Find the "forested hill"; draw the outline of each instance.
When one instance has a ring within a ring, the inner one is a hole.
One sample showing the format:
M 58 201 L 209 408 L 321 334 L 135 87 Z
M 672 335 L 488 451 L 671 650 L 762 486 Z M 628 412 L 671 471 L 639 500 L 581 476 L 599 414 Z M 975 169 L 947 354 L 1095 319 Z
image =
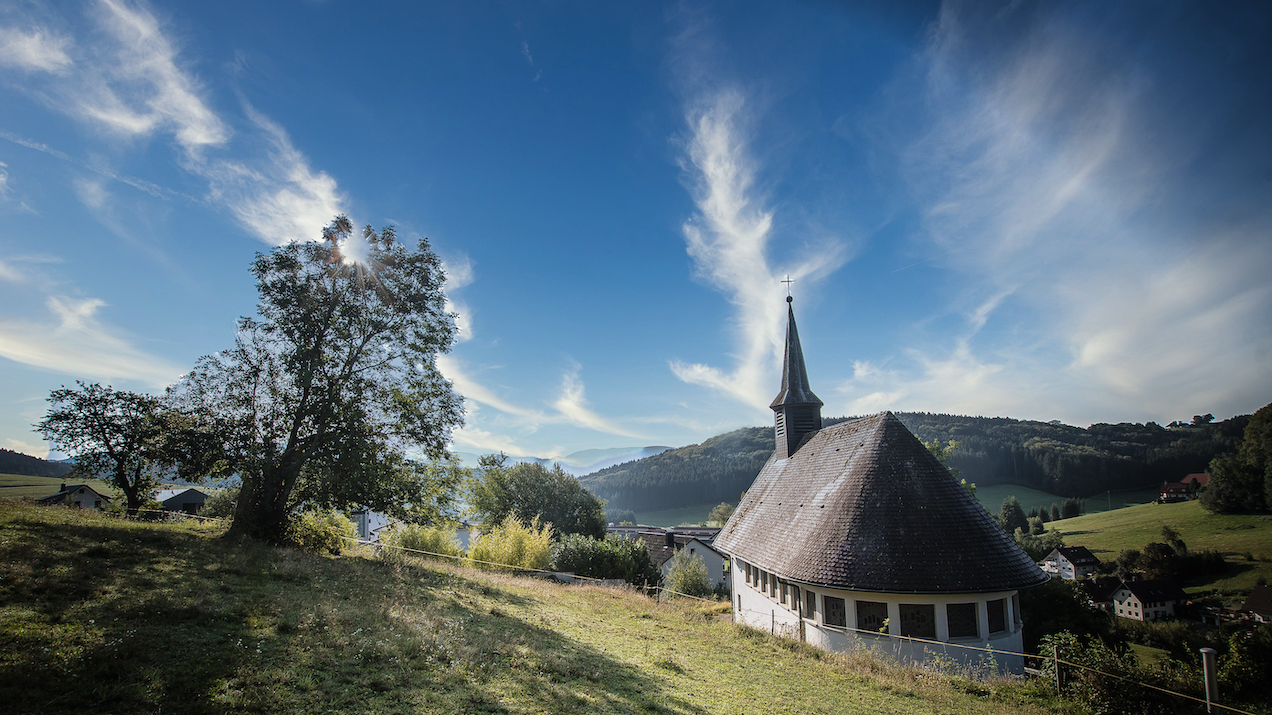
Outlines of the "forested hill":
M 1214 455 L 1235 451 L 1250 416 L 1242 416 L 1200 427 L 1164 428 L 1154 424 L 1098 424 L 1082 428 L 1056 423 L 924 413 L 895 413 L 919 439 L 960 442 L 949 461 L 969 481 L 986 486 L 1005 483 L 1019 484 L 1063 496 L 1089 497 L 1107 490 L 1133 489 L 1179 479 L 1189 473 L 1204 471 Z M 696 444 L 603 469 L 580 478 L 582 483 L 614 508 L 650 511 L 721 502 L 737 503 L 741 492 L 748 488 L 775 447 L 772 426 L 739 429 Z M 851 418 L 825 418 L 824 427 Z
M 35 476 L 61 477 L 71 471 L 72 465 L 59 462 L 51 462 L 7 449 L 0 449 L 0 473 Z

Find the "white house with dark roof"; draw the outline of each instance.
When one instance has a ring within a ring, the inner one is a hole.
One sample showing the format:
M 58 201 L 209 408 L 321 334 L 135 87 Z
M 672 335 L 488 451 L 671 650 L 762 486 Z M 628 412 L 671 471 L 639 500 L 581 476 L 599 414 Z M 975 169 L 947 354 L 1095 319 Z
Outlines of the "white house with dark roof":
M 1049 574 L 1055 575 L 1065 580 L 1078 580 L 1094 574 L 1100 562 L 1086 547 L 1080 546 L 1060 547 L 1055 549 L 1042 560 L 1039 564 L 1043 571 Z
M 781 391 L 774 401 L 776 449 L 713 544 L 731 558 L 735 621 L 803 640 L 830 651 L 872 647 L 902 660 L 921 662 L 936 655 L 971 664 L 992 656 L 1004 670 L 1019 672 L 1023 667 L 1019 590 L 1044 583 L 1049 579 L 945 468 L 890 411 L 821 429 L 820 401 L 810 389 L 793 313 L 788 307 L 787 337 Z
M 64 505 L 82 508 L 102 509 L 112 501 L 110 496 L 99 493 L 87 484 L 78 484 L 68 485 L 64 483 L 56 493 L 37 499 L 37 503 L 44 505 Z
M 1132 581 L 1123 582 L 1113 596 L 1113 612 L 1119 617 L 1143 621 L 1155 621 L 1175 618 L 1178 607 L 1187 602 L 1187 597 L 1177 583 L 1169 579 L 1158 579 L 1154 580 Z

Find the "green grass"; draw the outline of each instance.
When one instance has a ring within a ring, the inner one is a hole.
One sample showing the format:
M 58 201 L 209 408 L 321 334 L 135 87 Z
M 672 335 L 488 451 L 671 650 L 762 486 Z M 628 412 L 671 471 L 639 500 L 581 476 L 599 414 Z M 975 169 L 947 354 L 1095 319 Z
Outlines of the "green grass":
M 407 559 L 382 560 L 364 552 L 331 558 L 225 539 L 210 526 L 123 522 L 76 510 L 38 507 L 0 500 L 0 679 L 0 711 L 12 713 L 240 713 L 374 712 L 379 713 L 1029 713 L 1052 712 L 1046 683 L 1011 681 L 976 682 L 875 660 L 869 655 L 837 656 L 731 624 L 719 617 L 720 608 L 689 602 L 661 603 L 629 591 L 563 585 Z
M 115 498 L 119 496 L 119 491 L 100 479 L 82 479 L 67 477 L 49 477 L 7 474 L 0 474 L 0 498 L 38 498 L 57 493 L 63 484 L 87 484 L 100 493 Z
M 1142 549 L 1146 543 L 1162 540 L 1161 527 L 1167 525 L 1179 533 L 1190 549 L 1213 549 L 1224 553 L 1228 571 L 1206 580 L 1184 584 L 1187 591 L 1195 595 L 1213 590 L 1228 605 L 1237 605 L 1253 588 L 1260 576 L 1272 582 L 1272 517 L 1255 515 L 1218 515 L 1205 511 L 1198 501 L 1171 504 L 1152 503 L 1052 522 L 1047 525 L 1060 530 L 1067 545 L 1084 545 L 1103 561 L 1113 560 L 1123 549 Z
M 646 512 L 636 512 L 637 524 L 666 527 L 671 527 L 685 525 L 695 525 L 706 521 L 711 511 L 717 504 L 709 504 L 660 511 Z

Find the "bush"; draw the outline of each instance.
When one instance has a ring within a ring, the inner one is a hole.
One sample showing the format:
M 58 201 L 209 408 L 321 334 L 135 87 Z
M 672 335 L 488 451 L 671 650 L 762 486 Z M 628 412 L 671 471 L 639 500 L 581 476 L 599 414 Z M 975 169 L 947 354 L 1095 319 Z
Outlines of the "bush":
M 381 542 L 387 546 L 426 552 L 428 554 L 415 554 L 426 557 L 430 554 L 440 554 L 444 556 L 461 557 L 464 552 L 458 540 L 456 529 L 439 526 L 428 526 L 409 524 L 399 524 L 381 533 Z M 398 555 L 404 553 L 395 549 L 386 549 L 382 554 Z
M 201 516 L 217 518 L 229 518 L 233 517 L 240 491 L 242 486 L 237 485 L 227 488 L 209 490 L 208 497 L 199 512 Z
M 1202 694 L 1200 673 L 1196 669 L 1174 660 L 1161 664 L 1141 665 L 1131 653 L 1118 654 L 1095 637 L 1080 637 L 1066 631 L 1044 637 L 1040 646 L 1042 661 L 1042 677 L 1047 680 L 1055 679 L 1056 663 L 1049 658 L 1055 645 L 1059 659 L 1091 670 L 1077 668 L 1063 663 L 1059 664 L 1064 694 L 1080 701 L 1096 715 L 1119 713 L 1174 713 L 1182 702 L 1174 696 L 1150 688 L 1140 687 L 1141 683 L 1197 697 Z M 1103 674 L 1119 676 L 1125 680 Z
M 482 568 L 500 568 L 496 564 L 516 568 L 545 570 L 550 566 L 552 557 L 552 528 L 550 524 L 541 525 L 538 516 L 527 526 L 521 523 L 515 515 L 509 514 L 502 523 L 473 540 L 467 554 L 470 564 Z
M 687 549 L 681 549 L 670 559 L 665 585 L 669 590 L 682 594 L 699 597 L 706 597 L 713 594 L 714 590 L 703 559 L 695 554 L 690 554 Z
M 328 553 L 339 556 L 345 545 L 346 537 L 352 539 L 357 537 L 356 526 L 347 518 L 334 510 L 307 511 L 292 517 L 287 527 L 287 540 L 297 548 L 315 553 Z
M 553 568 L 558 571 L 568 571 L 584 577 L 603 579 L 621 579 L 633 584 L 657 584 L 660 574 L 650 557 L 645 542 L 641 540 L 628 539 L 612 534 L 601 540 L 577 534 L 572 534 L 564 536 L 553 550 Z

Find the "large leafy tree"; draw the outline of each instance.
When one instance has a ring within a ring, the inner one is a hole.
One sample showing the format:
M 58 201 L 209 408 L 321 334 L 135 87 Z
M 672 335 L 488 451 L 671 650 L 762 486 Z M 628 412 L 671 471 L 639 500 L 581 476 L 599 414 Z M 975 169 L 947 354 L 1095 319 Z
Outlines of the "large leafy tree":
M 508 467 L 506 454 L 483 456 L 469 486 L 468 503 L 474 515 L 485 523 L 498 523 L 510 514 L 527 523 L 537 516 L 560 534 L 581 534 L 603 539 L 606 532 L 604 501 L 597 498 L 556 463 L 550 470 L 537 463 L 519 463 Z
M 1224 513 L 1245 511 L 1266 512 L 1272 509 L 1272 403 L 1254 413 L 1246 426 L 1243 439 L 1236 454 L 1217 458 L 1211 462 L 1209 470 L 1211 476 L 1208 485 L 1200 497 L 1201 505 L 1211 511 Z
M 36 427 L 46 438 L 76 461 L 72 475 L 107 479 L 125 495 L 128 514 L 135 515 L 141 504 L 159 484 L 165 469 L 173 465 L 170 438 L 178 428 L 173 417 L 156 397 L 112 388 L 96 383 L 77 382 L 78 388 L 62 387 L 51 392 L 49 397 L 50 409 Z
M 391 227 L 376 233 L 369 225 L 357 236 L 348 218 L 340 215 L 324 231 L 322 242 L 284 245 L 257 257 L 252 267 L 260 297 L 257 317 L 241 318 L 235 348 L 203 358 L 171 391 L 173 403 L 202 422 L 205 433 L 216 435 L 217 472 L 239 475 L 243 482 L 230 532 L 273 542 L 285 541 L 287 521 L 299 506 L 346 508 L 357 504 L 400 514 L 408 505 L 417 509 L 443 501 L 456 473 L 455 465 L 429 466 L 406 457 L 408 450 L 418 450 L 431 460 L 445 460 L 451 430 L 462 423 L 462 401 L 435 366 L 436 354 L 448 351 L 455 337 L 454 317 L 445 310 L 443 266 L 423 238 L 413 251 L 398 242 Z M 354 261 L 353 242 L 362 244 L 364 256 Z

